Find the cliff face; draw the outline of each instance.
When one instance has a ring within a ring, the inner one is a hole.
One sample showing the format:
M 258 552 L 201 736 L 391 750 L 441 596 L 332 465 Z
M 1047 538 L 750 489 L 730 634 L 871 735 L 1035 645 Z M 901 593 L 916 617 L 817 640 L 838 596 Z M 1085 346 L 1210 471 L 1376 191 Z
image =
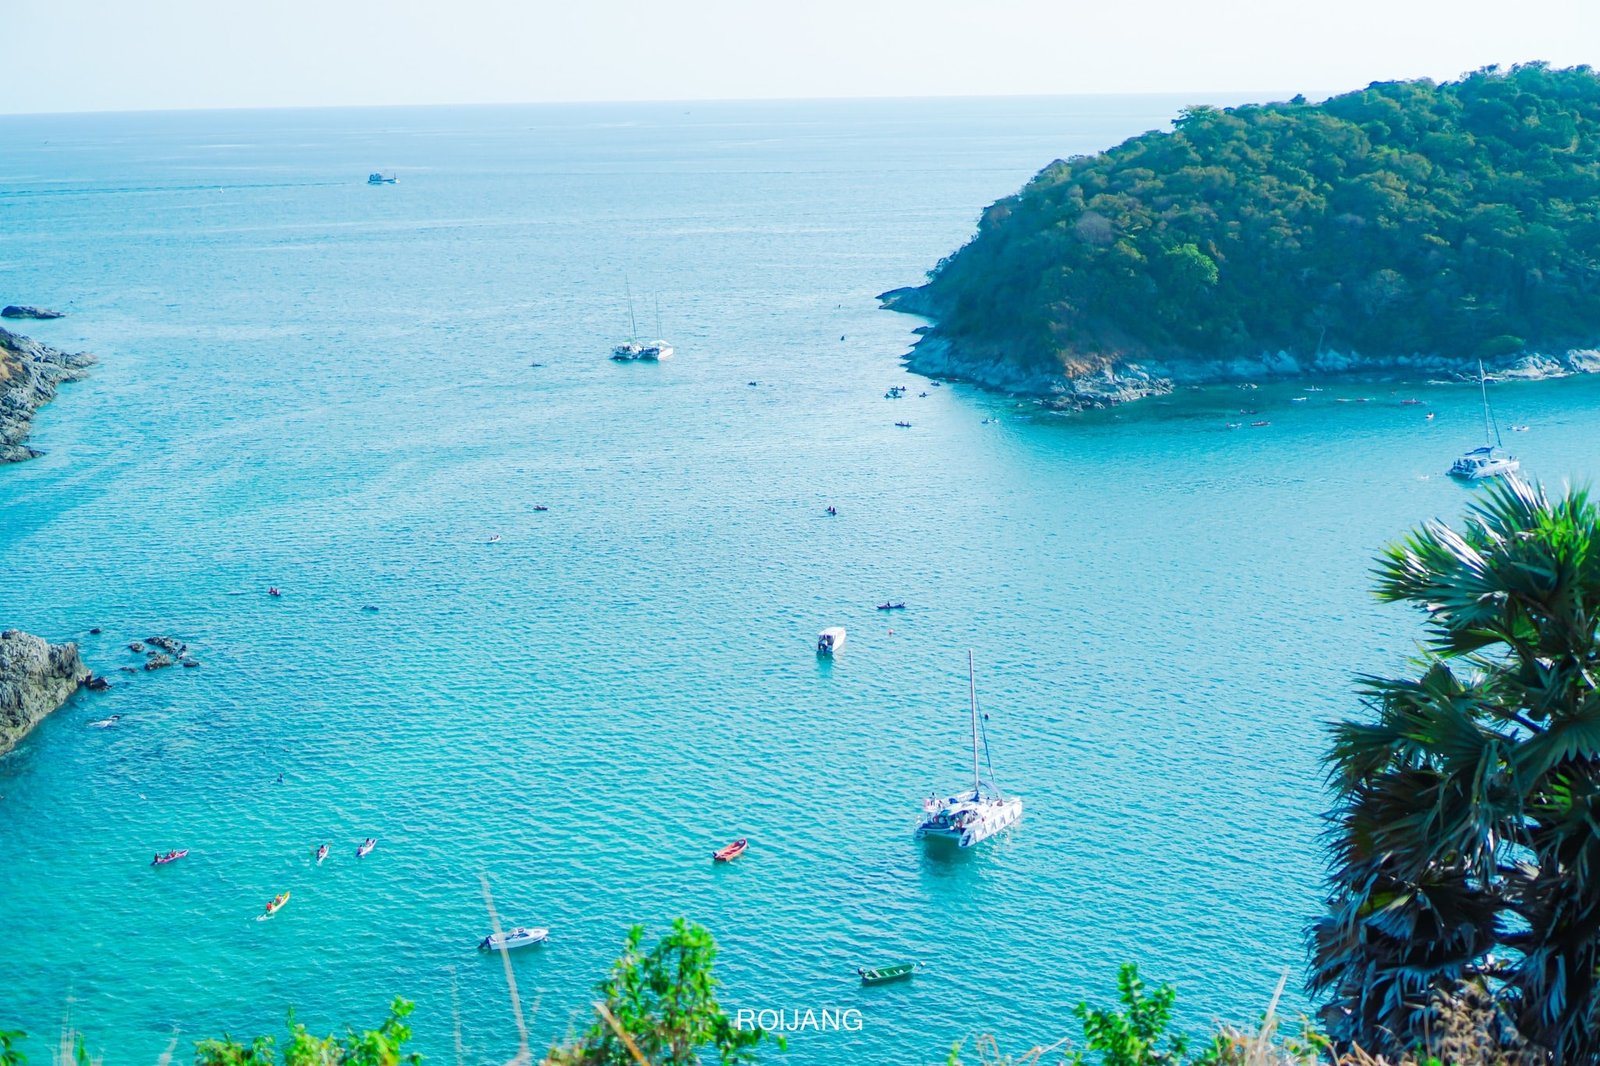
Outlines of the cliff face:
M 12 462 L 36 457 L 40 453 L 25 444 L 35 410 L 54 397 L 58 385 L 63 382 L 81 380 L 95 357 L 86 353 L 71 354 L 38 343 L 29 338 L 0 329 L 0 462 Z
M 0 631 L 0 754 L 7 752 L 42 719 L 61 705 L 78 687 L 81 679 L 88 675 L 75 644 L 52 645 L 41 638 L 18 630 Z

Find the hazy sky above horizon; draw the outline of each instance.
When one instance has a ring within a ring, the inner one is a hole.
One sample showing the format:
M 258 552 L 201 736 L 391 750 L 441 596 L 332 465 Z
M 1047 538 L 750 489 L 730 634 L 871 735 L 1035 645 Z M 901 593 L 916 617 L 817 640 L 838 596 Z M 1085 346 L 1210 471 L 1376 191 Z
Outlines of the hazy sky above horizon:
M 0 113 L 193 108 L 606 100 L 667 100 L 1142 92 L 1323 94 L 1399 77 L 1449 78 L 1476 67 L 1542 59 L 1561 66 L 1600 62 L 1600 0 L 1346 0 L 1336 3 L 1291 0 L 803 0 L 785 4 L 730 0 L 584 0 L 559 4 L 538 0 L 282 0 L 258 5 L 192 0 L 8 0 L 0 9 L 8 69 L 0 95 Z

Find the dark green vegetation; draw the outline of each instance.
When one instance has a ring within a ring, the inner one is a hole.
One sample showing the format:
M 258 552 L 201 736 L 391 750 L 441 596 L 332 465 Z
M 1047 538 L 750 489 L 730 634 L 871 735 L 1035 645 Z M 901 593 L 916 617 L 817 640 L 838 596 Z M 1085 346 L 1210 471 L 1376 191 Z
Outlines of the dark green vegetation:
M 290 1018 L 290 1039 L 283 1052 L 283 1066 L 414 1066 L 422 1061 L 420 1054 L 403 1052 L 403 1046 L 413 1033 L 404 1021 L 414 1006 L 401 998 L 391 1004 L 390 1015 L 377 1029 L 360 1032 L 350 1029 L 343 1038 L 314 1036 L 302 1025 Z M 275 1066 L 274 1039 L 269 1036 L 257 1037 L 247 1045 L 239 1044 L 226 1035 L 219 1040 L 204 1040 L 196 1045 L 195 1066 Z
M 671 931 L 647 952 L 642 949 L 644 927 L 635 925 L 628 932 L 624 952 L 597 990 L 602 1000 L 596 1004 L 596 1020 L 584 1035 L 550 1051 L 546 1066 L 686 1066 L 713 1061 L 726 1066 L 754 1062 L 758 1045 L 769 1035 L 760 1029 L 737 1029 L 715 997 L 720 983 L 711 972 L 717 951 L 713 936 L 704 927 L 677 919 Z
M 966 351 L 1074 375 L 1134 358 L 1180 363 L 1288 351 L 1304 364 L 1329 349 L 1381 358 L 1419 354 L 1462 358 L 1593 346 L 1600 333 L 1600 78 L 1587 67 L 1558 70 L 1536 63 L 1503 71 L 1491 67 L 1452 83 L 1384 82 L 1315 105 L 1303 101 L 1183 112 L 1172 132 L 1149 132 L 1096 156 L 1054 162 L 1017 193 L 988 207 L 973 240 L 930 272 L 930 284 L 900 305 L 937 318 L 933 334 Z
M 1329 769 L 1337 797 L 1332 826 L 1329 910 L 1314 928 L 1310 990 L 1331 998 L 1323 1019 L 1335 1041 L 1387 1052 L 1404 1051 L 1425 1037 L 1430 1003 L 1441 993 L 1492 998 L 1524 1038 L 1562 1063 L 1600 1062 L 1600 591 L 1600 509 L 1580 490 L 1552 500 L 1541 490 L 1511 479 L 1490 489 L 1460 532 L 1432 522 L 1387 551 L 1378 570 L 1379 596 L 1425 610 L 1429 639 L 1411 677 L 1365 681 L 1365 697 L 1377 720 L 1338 724 Z

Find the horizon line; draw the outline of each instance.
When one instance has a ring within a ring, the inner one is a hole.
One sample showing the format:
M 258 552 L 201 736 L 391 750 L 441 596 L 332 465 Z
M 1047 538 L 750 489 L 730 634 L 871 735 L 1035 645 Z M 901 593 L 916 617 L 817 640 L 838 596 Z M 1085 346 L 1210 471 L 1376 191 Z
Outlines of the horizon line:
M 1182 90 L 1087 91 L 1054 93 L 949 93 L 910 95 L 723 97 L 660 99 L 500 100 L 437 102 L 289 104 L 267 104 L 163 107 L 93 108 L 56 111 L 0 111 L 0 118 L 44 118 L 95 115 L 131 115 L 246 112 L 340 110 L 394 110 L 403 109 L 493 107 L 638 106 L 642 105 L 824 103 L 959 100 L 1032 100 L 1131 97 L 1175 97 L 1191 95 L 1260 97 L 1260 102 L 1274 102 L 1298 95 L 1318 101 L 1353 89 L 1330 90 L 1194 89 Z

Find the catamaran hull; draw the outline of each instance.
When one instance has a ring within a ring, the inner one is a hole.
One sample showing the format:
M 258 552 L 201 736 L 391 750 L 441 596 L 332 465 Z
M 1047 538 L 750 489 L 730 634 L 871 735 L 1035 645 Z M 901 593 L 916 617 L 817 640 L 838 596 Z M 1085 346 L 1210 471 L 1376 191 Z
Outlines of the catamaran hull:
M 1504 462 L 1487 464 L 1471 469 L 1451 468 L 1450 476 L 1465 480 L 1485 480 L 1516 473 L 1520 468 L 1520 461 Z
M 1022 803 L 1015 799 L 1003 804 L 999 809 L 964 827 L 947 827 L 923 824 L 918 827 L 914 835 L 919 839 L 939 839 L 949 841 L 961 848 L 971 847 L 1019 823 L 1022 813 Z

